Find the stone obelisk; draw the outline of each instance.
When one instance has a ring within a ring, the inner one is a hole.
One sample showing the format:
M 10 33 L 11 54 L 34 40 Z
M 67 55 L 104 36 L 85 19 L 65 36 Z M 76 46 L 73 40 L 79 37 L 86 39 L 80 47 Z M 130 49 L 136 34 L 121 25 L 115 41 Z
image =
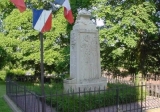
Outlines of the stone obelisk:
M 107 82 L 105 77 L 104 79 L 101 75 L 100 53 L 100 48 L 98 34 L 98 29 L 97 31 L 96 26 L 90 19 L 91 13 L 88 11 L 84 9 L 80 10 L 76 19 L 75 25 L 73 26 L 73 30 L 71 31 L 70 46 L 70 78 L 64 80 L 64 87 L 65 91 L 71 90 L 78 91 L 80 90 L 83 91 L 85 87 L 85 90 L 94 89 L 103 89 L 107 86 Z

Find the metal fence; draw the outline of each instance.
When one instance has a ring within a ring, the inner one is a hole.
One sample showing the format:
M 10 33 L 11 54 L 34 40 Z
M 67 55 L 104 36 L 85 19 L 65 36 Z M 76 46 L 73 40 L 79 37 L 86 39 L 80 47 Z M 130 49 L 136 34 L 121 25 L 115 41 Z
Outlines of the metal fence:
M 148 94 L 148 96 L 152 96 L 160 98 L 160 82 L 157 78 L 157 80 L 152 80 L 140 81 L 140 84 L 145 85 L 146 85 L 146 91 Z M 134 81 L 128 79 L 131 79 L 131 76 L 128 77 L 120 77 L 116 78 L 118 77 L 115 78 L 111 77 L 107 77 L 107 82 L 110 83 L 116 83 L 125 84 L 133 86 L 135 85 L 134 82 Z
M 34 92 L 30 90 L 25 86 L 20 85 L 14 81 L 8 80 L 6 82 L 6 92 L 9 98 L 24 112 L 136 112 L 141 112 L 146 109 L 146 98 L 145 85 L 133 86 L 122 86 L 114 88 L 105 88 L 102 90 L 98 89 L 86 91 L 84 88 L 84 91 L 72 92 L 58 92 L 56 89 L 50 92 L 51 93 L 44 96 L 39 95 Z M 42 103 L 42 99 L 45 99 L 45 103 L 43 105 Z M 43 111 L 42 107 L 46 107 Z
M 150 109 L 159 108 L 160 108 L 160 80 L 156 79 L 157 80 L 149 79 L 148 81 L 148 79 L 145 81 L 139 82 L 142 83 L 144 85 L 145 85 L 146 90 L 145 88 L 146 93 L 145 106 L 146 110 Z M 107 76 L 108 83 L 114 83 L 112 84 L 117 83 L 126 84 L 132 86 L 134 86 L 134 84 L 133 80 L 129 80 L 132 79 L 132 76 L 122 77 L 118 76 L 120 77 Z
M 158 83 L 159 84 L 146 83 L 146 91 L 147 95 L 146 100 L 146 109 L 160 108 L 160 84 Z

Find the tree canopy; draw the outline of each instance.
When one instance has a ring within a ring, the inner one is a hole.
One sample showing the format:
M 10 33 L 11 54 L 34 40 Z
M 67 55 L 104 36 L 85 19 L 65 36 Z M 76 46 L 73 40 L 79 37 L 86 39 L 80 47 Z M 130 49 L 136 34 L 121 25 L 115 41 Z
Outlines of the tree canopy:
M 160 19 L 156 17 L 157 9 L 156 5 L 158 4 L 151 0 L 146 1 L 140 0 L 134 1 L 126 0 L 122 1 L 104 0 L 97 0 L 94 4 L 96 8 L 95 13 L 98 17 L 103 19 L 106 25 L 102 27 L 100 31 L 101 51 L 102 63 L 103 69 L 110 69 L 112 71 L 118 68 L 118 67 L 122 67 L 126 69 L 131 73 L 133 72 L 137 74 L 139 72 L 143 74 L 144 76 L 147 72 L 151 72 L 150 70 L 154 71 L 159 65 L 155 66 L 158 60 L 159 60 L 159 52 L 157 50 L 159 49 L 159 45 L 157 46 L 159 39 L 159 34 L 158 27 L 156 23 Z M 153 53 L 158 53 L 157 56 Z M 154 62 L 154 67 L 153 65 Z
M 2 38 L 6 38 L 4 40 L 4 44 L 2 44 L 2 48 L 6 50 L 4 51 L 13 57 L 10 61 L 11 65 L 6 65 L 13 69 L 18 68 L 24 69 L 26 70 L 31 68 L 35 70 L 35 74 L 39 74 L 40 68 L 40 47 L 39 32 L 33 29 L 32 24 L 32 8 L 40 9 L 41 8 L 50 8 L 50 6 L 47 6 L 48 2 L 39 2 L 35 0 L 26 1 L 27 10 L 22 13 L 19 12 L 19 11 L 10 1 L 2 0 L 0 4 L 1 8 L 0 10 L 3 23 L 3 29 L 0 33 L 4 35 L 0 37 Z M 69 72 L 69 44 L 70 32 L 72 28 L 72 24 L 71 26 L 65 19 L 63 13 L 63 8 L 61 7 L 54 11 L 53 10 L 52 19 L 52 29 L 48 32 L 44 33 L 44 61 L 45 71 L 52 73 L 52 72 L 57 73 Z M 74 0 L 70 2 L 72 3 L 70 4 L 74 7 L 73 12 L 73 14 L 76 15 L 77 11 L 76 7 L 80 7 L 75 2 Z M 84 2 L 85 6 L 81 5 L 81 7 L 86 7 L 88 2 Z M 11 49 L 5 49 L 6 48 L 8 48 L 11 47 Z M 7 44 L 7 43 L 11 43 L 12 44 Z
M 76 19 L 77 9 L 80 8 L 86 8 L 92 12 L 93 17 L 99 18 L 104 21 L 104 26 L 98 28 L 99 30 L 99 35 L 101 50 L 101 56 L 102 70 L 108 70 L 106 71 L 116 72 L 120 66 L 125 69 L 130 73 L 136 74 L 141 73 L 144 75 L 150 72 L 157 72 L 160 70 L 158 69 L 160 60 L 159 29 L 158 25 L 159 19 L 159 14 L 158 10 L 159 2 L 151 0 L 133 0 L 135 1 L 129 0 L 70 0 L 71 6 L 73 14 Z M 34 30 L 32 26 L 32 10 L 29 8 L 44 8 L 44 6 L 51 7 L 46 5 L 49 2 L 39 2 L 36 0 L 25 1 L 28 8 L 25 12 L 21 13 L 15 7 L 10 1 L 2 0 L 0 2 L 0 32 L 0 37 L 1 41 L 0 48 L 0 61 L 2 62 L 1 67 L 7 66 L 11 69 L 19 68 L 27 70 L 32 68 L 35 72 L 35 74 L 39 74 L 40 66 L 40 47 L 39 32 Z M 70 33 L 73 25 L 68 24 L 64 17 L 63 12 L 63 8 L 59 7 L 56 11 L 53 11 L 52 18 L 52 29 L 48 32 L 44 33 L 44 62 L 45 70 L 49 73 L 64 73 L 69 72 L 69 63 Z

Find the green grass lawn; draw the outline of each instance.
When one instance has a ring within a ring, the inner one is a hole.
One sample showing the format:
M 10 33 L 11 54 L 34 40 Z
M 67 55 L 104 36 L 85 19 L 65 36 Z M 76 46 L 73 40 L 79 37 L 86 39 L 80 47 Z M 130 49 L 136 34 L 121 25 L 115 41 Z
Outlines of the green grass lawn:
M 5 96 L 6 90 L 5 82 L 0 81 L 0 112 L 12 112 L 10 108 L 3 98 L 4 94 Z

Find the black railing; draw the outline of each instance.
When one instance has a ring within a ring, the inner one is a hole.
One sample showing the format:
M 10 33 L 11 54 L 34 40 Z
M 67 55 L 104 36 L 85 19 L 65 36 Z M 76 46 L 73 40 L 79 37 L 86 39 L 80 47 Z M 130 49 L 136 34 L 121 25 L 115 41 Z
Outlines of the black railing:
M 27 86 L 20 85 L 14 81 L 8 80 L 6 82 L 6 93 L 9 98 L 24 112 L 42 112 L 42 104 L 41 102 L 44 97 L 45 101 L 45 105 L 44 103 L 45 111 L 46 112 L 125 112 L 141 112 L 146 109 L 146 98 L 145 85 L 133 86 L 125 85 L 127 86 L 121 86 L 114 88 L 110 88 L 98 89 L 90 90 L 92 89 L 82 91 L 74 92 L 75 91 L 69 92 L 70 91 L 66 92 L 61 91 L 60 93 L 57 89 L 50 90 L 50 93 L 43 96 L 39 95 L 33 90 L 28 89 Z

